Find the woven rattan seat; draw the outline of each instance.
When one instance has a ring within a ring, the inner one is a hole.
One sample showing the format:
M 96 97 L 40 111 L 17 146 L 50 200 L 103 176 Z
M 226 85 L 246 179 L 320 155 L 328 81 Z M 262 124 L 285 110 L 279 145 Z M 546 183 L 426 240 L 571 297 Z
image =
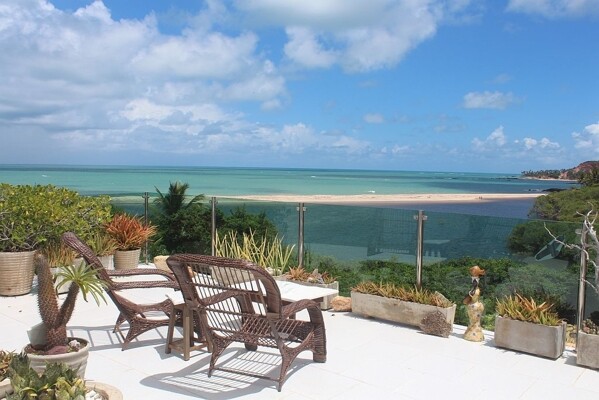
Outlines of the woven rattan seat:
M 168 326 L 171 309 L 171 299 L 166 298 L 156 303 L 144 304 L 139 304 L 127 298 L 123 295 L 128 289 L 165 288 L 178 289 L 178 285 L 171 272 L 150 268 L 139 268 L 128 270 L 106 270 L 93 251 L 72 232 L 66 232 L 62 237 L 63 242 L 83 257 L 86 262 L 95 269 L 97 276 L 106 282 L 106 292 L 119 311 L 113 332 L 118 332 L 123 340 L 122 349 L 123 351 L 131 341 L 143 333 L 161 326 Z M 121 325 L 126 321 L 130 324 L 126 336 L 121 329 Z M 116 281 L 112 278 L 123 278 L 124 276 L 133 279 L 125 281 Z M 154 317 L 155 312 L 158 316 Z
M 318 303 L 312 300 L 302 300 L 285 305 L 275 281 L 266 270 L 247 261 L 195 254 L 178 254 L 168 257 L 167 262 L 179 283 L 184 300 L 193 313 L 197 314 L 212 351 L 208 375 L 217 370 L 273 380 L 277 382 L 279 392 L 286 378 L 288 370 L 298 354 L 305 350 L 311 351 L 315 362 L 326 362 L 326 338 L 323 317 Z M 233 342 L 244 343 L 246 350 L 256 350 L 261 346 L 277 349 L 280 354 L 280 370 L 277 378 L 249 369 L 244 369 L 244 362 L 237 368 L 226 367 L 227 363 L 217 365 L 220 356 Z M 307 310 L 307 320 L 296 319 L 296 314 Z

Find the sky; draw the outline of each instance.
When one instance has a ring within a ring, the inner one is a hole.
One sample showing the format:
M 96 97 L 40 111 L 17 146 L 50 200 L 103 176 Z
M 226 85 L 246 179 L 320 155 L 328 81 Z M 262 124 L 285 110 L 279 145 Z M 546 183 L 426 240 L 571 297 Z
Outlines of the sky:
M 586 160 L 599 160 L 599 0 L 177 0 L 0 0 L 0 164 L 149 165 L 318 168 L 517 173 L 526 170 L 571 168 Z

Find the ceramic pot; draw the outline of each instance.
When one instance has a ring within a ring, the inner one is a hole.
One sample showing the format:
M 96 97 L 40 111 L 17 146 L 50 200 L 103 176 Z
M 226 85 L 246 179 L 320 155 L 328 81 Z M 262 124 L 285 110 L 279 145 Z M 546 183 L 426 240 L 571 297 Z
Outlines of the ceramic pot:
M 134 250 L 117 250 L 114 255 L 114 267 L 116 270 L 129 269 L 133 269 L 138 267 L 141 249 L 136 249 Z
M 34 273 L 34 257 L 35 251 L 30 251 L 26 252 L 0 252 L 0 296 L 15 296 L 27 294 L 31 291 Z

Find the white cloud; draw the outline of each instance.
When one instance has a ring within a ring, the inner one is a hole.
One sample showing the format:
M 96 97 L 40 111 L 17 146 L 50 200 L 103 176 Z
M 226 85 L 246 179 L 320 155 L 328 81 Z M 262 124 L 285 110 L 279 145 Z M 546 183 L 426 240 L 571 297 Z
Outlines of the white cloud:
M 328 68 L 336 62 L 337 54 L 333 51 L 324 49 L 317 36 L 309 29 L 297 27 L 286 28 L 286 32 L 289 39 L 288 43 L 284 46 L 284 50 L 287 57 L 297 62 L 307 68 Z
M 599 0 L 510 0 L 507 6 L 508 11 L 532 14 L 538 14 L 548 18 L 578 17 L 595 16 L 599 16 Z
M 378 113 L 370 113 L 365 115 L 364 116 L 364 121 L 371 124 L 378 124 L 383 123 L 385 119 L 383 115 Z
M 541 149 L 559 149 L 560 147 L 559 143 L 553 142 L 549 139 L 544 137 L 539 140 L 532 138 L 525 137 L 522 142 L 526 150 Z M 518 141 L 515 142 L 518 143 Z
M 598 123 L 592 124 L 585 126 L 583 132 L 573 132 L 572 137 L 575 143 L 575 148 L 580 150 L 581 153 L 592 156 L 596 157 L 599 153 L 599 121 Z
M 503 84 L 507 83 L 512 80 L 512 78 L 509 74 L 503 73 L 498 75 L 493 79 L 493 83 L 499 84 Z
M 491 151 L 495 149 L 503 147 L 507 142 L 503 126 L 499 126 L 488 136 L 484 139 L 475 138 L 472 140 L 472 144 L 475 151 L 483 151 L 481 152 Z
M 508 93 L 484 91 L 485 92 L 470 92 L 463 96 L 463 107 L 473 109 L 483 108 L 492 109 L 504 109 L 510 105 L 518 101 L 518 100 L 512 93 Z
M 58 148 L 76 148 L 80 150 L 153 148 L 157 151 L 183 148 L 198 149 L 189 140 L 218 132 L 231 136 L 238 130 L 242 132 L 255 124 L 243 120 L 239 112 L 232 111 L 238 102 L 257 102 L 265 110 L 280 108 L 287 96 L 286 82 L 274 63 L 257 50 L 257 35 L 247 30 L 237 35 L 211 31 L 209 22 L 188 27 L 180 34 L 162 35 L 153 14 L 141 19 L 113 19 L 108 8 L 99 0 L 72 12 L 59 10 L 46 1 L 34 0 L 4 0 L 0 6 L 0 130 L 7 132 L 33 132 L 53 139 Z M 162 145 L 149 144 L 152 138 Z
M 312 68 L 322 68 L 338 64 L 350 72 L 362 72 L 392 67 L 398 64 L 408 52 L 424 41 L 434 36 L 440 23 L 468 9 L 471 0 L 442 1 L 438 0 L 354 0 L 350 2 L 343 0 L 290 0 L 286 1 L 266 0 L 239 0 L 235 4 L 246 16 L 258 23 L 286 27 L 288 42 L 285 47 L 285 54 L 292 61 L 303 67 Z

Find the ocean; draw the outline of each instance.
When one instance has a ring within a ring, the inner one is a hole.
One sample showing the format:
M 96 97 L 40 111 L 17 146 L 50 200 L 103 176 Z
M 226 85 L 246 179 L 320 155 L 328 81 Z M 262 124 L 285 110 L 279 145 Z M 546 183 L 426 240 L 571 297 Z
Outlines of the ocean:
M 287 195 L 300 194 L 304 195 L 327 194 L 333 195 L 443 193 L 519 193 L 542 192 L 549 189 L 566 189 L 573 186 L 573 182 L 521 179 L 518 174 L 442 172 L 394 171 L 314 169 L 182 167 L 140 166 L 77 166 L 55 165 L 0 165 L 0 182 L 15 184 L 51 184 L 72 189 L 84 195 L 107 194 L 113 196 L 137 196 L 147 192 L 154 195 L 157 188 L 164 192 L 168 189 L 169 182 L 180 181 L 189 183 L 188 195 L 201 194 L 218 197 L 253 195 Z M 426 204 L 426 209 L 432 211 L 525 218 L 534 200 L 522 200 L 510 200 L 478 204 Z M 400 208 L 421 209 L 421 204 L 403 204 Z M 396 207 L 391 204 L 381 207 Z

